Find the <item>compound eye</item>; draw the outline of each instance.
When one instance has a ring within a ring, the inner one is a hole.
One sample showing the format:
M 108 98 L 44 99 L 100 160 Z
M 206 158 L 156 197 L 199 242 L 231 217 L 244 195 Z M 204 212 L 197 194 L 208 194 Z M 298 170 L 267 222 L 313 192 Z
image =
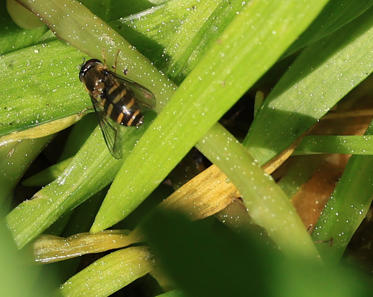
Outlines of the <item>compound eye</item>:
M 88 70 L 97 65 L 103 63 L 99 60 L 95 59 L 91 59 L 82 64 L 79 74 L 79 78 L 81 82 L 82 81 L 84 77 L 88 71 Z

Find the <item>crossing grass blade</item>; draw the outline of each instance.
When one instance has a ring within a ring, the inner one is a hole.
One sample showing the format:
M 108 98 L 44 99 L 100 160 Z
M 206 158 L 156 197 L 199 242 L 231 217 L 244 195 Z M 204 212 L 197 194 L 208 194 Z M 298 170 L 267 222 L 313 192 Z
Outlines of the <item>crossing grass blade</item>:
M 337 263 L 341 258 L 347 246 L 355 232 L 365 217 L 371 206 L 373 194 L 373 156 L 352 156 L 349 160 L 345 170 L 334 191 L 331 197 L 327 203 L 320 217 L 312 235 L 313 239 L 318 242 L 317 247 L 326 262 Z M 371 123 L 367 130 L 365 138 L 373 135 L 373 123 Z
M 89 145 L 85 145 L 59 179 L 41 190 L 35 197 L 45 197 L 50 199 L 35 199 L 24 202 L 9 214 L 7 222 L 13 232 L 18 246 L 21 247 L 34 238 L 49 226 L 63 213 L 73 208 L 106 185 L 111 181 L 119 167 L 113 160 L 102 144 L 102 136 L 96 131 L 88 140 Z M 127 68 L 129 77 L 149 87 L 155 94 L 158 100 L 158 110 L 162 107 L 176 88 L 170 83 L 142 57 L 119 36 L 98 19 L 92 15 L 81 5 L 71 1 L 54 3 L 50 2 L 41 2 L 23 1 L 22 3 L 43 16 L 48 24 L 53 24 L 53 28 L 61 38 L 66 38 L 72 44 L 85 51 L 92 56 L 100 57 L 104 48 L 108 64 L 112 64 L 118 47 L 122 47 L 118 59 L 118 69 Z M 265 34 L 275 37 L 275 44 L 280 45 L 279 54 L 302 31 L 298 26 L 294 32 L 291 26 L 290 34 L 286 36 L 284 42 L 280 42 L 276 39 L 284 36 L 272 30 L 267 33 L 262 32 L 262 39 Z M 277 60 L 273 54 L 273 49 L 271 45 L 268 51 L 269 57 L 268 66 L 260 66 L 262 72 Z M 143 130 L 139 129 L 137 136 L 128 138 L 127 149 L 136 142 Z M 312 18 L 310 13 L 307 18 L 302 19 L 302 23 L 305 28 Z M 324 2 L 320 1 L 314 11 L 314 15 L 320 10 Z M 300 10 L 284 19 L 292 22 L 292 16 L 298 16 Z M 288 29 L 281 20 L 281 29 L 288 34 Z M 63 195 L 55 195 L 61 192 L 61 179 L 63 183 Z M 256 80 L 261 74 L 253 69 Z M 102 35 L 110 36 L 109 40 L 102 40 Z M 87 25 L 89 30 L 81 30 Z M 75 39 L 68 39 L 75 35 Z M 291 6 L 285 8 L 291 10 Z M 264 1 L 262 5 L 267 5 Z
M 353 88 L 373 72 L 373 20 L 372 16 L 373 10 L 372 8 L 360 17 L 327 38 L 316 43 L 302 52 L 269 95 L 255 119 L 244 141 L 250 152 L 261 164 L 267 162 L 291 144 L 314 124 Z
M 262 1 L 255 1 L 243 9 L 197 66 L 183 82 L 171 100 L 145 133 L 123 165 L 115 179 L 105 199 L 93 225 L 91 231 L 96 232 L 109 227 L 125 217 L 149 195 L 181 158 L 243 93 L 253 83 L 272 65 L 294 39 L 311 20 L 310 9 L 315 17 L 325 2 L 319 2 L 316 6 L 311 5 L 308 10 L 307 18 L 299 12 L 305 8 L 298 2 L 289 2 L 285 5 L 277 3 Z M 270 10 L 271 23 L 266 21 Z M 251 65 L 249 71 L 241 65 Z M 213 149 L 224 149 L 214 145 Z M 140 170 L 137 164 L 143 164 Z M 287 33 L 282 35 L 282 30 Z
M 22 248 L 26 244 L 54 223 L 60 216 L 76 207 L 109 184 L 114 177 L 122 162 L 121 160 L 114 159 L 108 151 L 99 128 L 97 127 L 74 158 L 69 165 L 58 178 L 35 194 L 33 199 L 24 201 L 9 213 L 7 217 L 7 222 L 8 226 L 12 232 L 18 248 Z M 128 141 L 123 149 L 126 156 L 129 152 L 139 136 L 147 126 L 146 121 L 141 128 L 129 131 L 128 133 L 133 133 L 132 137 L 128 137 Z M 83 183 L 84 187 L 80 187 Z M 90 164 L 89 169 L 87 165 Z

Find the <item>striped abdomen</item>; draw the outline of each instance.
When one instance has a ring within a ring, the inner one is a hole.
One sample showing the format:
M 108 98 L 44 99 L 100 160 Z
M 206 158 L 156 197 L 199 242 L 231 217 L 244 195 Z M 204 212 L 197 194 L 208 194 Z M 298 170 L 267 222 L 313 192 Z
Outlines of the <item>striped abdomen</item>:
M 122 125 L 127 126 L 138 126 L 142 124 L 143 120 L 143 116 L 141 112 L 134 96 L 134 93 L 123 85 L 113 81 L 113 85 L 106 85 L 104 98 L 102 99 L 102 103 L 107 116 L 111 118 L 114 121 Z

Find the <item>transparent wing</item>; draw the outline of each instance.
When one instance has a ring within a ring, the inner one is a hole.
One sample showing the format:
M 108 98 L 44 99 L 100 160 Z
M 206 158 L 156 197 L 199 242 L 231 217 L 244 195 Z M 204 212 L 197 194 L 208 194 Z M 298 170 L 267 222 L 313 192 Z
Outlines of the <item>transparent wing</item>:
M 95 112 L 98 118 L 98 120 L 104 139 L 109 150 L 113 157 L 117 159 L 122 159 L 122 153 L 120 145 L 121 142 L 120 139 L 119 127 L 111 119 L 107 117 L 104 110 L 102 106 L 99 105 L 95 99 L 91 95 L 91 100 L 94 107 Z
M 119 76 L 114 73 L 111 73 L 117 80 L 127 88 L 133 91 L 134 94 L 136 99 L 136 102 L 138 102 L 140 106 L 146 109 L 154 109 L 156 105 L 156 101 L 154 96 L 152 92 L 143 86 L 133 81 L 123 77 Z

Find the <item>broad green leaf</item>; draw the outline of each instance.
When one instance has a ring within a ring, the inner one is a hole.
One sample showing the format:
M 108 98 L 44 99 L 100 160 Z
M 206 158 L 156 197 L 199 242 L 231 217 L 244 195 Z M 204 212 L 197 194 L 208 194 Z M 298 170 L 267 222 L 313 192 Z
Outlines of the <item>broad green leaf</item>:
M 342 177 L 339 181 L 331 197 L 324 208 L 312 235 L 313 239 L 318 242 L 317 246 L 322 257 L 328 262 L 336 263 L 340 260 L 347 245 L 369 210 L 372 202 L 373 192 L 373 156 L 352 156 L 349 160 Z M 371 123 L 366 133 L 365 137 L 369 137 L 373 132 L 373 123 Z
M 255 119 L 244 142 L 253 156 L 261 163 L 267 162 L 287 147 L 315 123 L 352 89 L 368 76 L 373 70 L 373 20 L 372 16 L 373 8 L 356 20 L 335 33 L 306 49 L 295 61 L 269 95 Z
M 61 287 L 60 292 L 62 296 L 97 297 L 101 297 L 108 296 L 148 273 L 153 269 L 154 262 L 153 257 L 150 253 L 147 248 L 141 247 L 131 247 L 114 252 L 101 258 L 66 281 Z

